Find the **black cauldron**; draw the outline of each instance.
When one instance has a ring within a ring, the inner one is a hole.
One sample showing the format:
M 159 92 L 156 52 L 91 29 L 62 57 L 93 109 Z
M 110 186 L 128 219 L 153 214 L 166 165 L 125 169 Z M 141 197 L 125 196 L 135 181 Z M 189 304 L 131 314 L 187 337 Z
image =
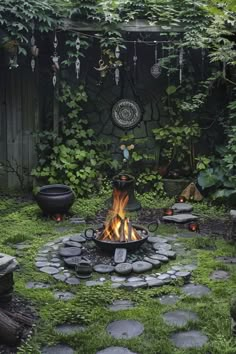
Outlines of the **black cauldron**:
M 49 215 L 62 214 L 66 214 L 74 202 L 75 196 L 71 188 L 65 185 L 61 184 L 54 184 L 52 185 L 46 185 L 41 187 L 39 191 L 35 196 L 37 202 L 43 213 Z

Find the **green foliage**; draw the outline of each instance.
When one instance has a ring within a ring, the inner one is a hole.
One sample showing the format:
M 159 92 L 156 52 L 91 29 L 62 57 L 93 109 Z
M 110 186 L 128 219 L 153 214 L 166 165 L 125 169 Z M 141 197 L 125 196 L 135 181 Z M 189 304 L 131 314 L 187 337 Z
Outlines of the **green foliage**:
M 38 167 L 32 171 L 32 175 L 39 177 L 46 178 L 49 183 L 64 183 L 72 187 L 72 188 L 77 195 L 82 197 L 92 193 L 95 189 L 97 185 L 96 180 L 100 175 L 100 171 L 102 171 L 116 165 L 111 159 L 109 152 L 109 142 L 105 141 L 96 141 L 93 130 L 89 128 L 87 120 L 82 117 L 82 103 L 87 101 L 87 96 L 82 85 L 73 90 L 68 86 L 63 83 L 61 94 L 59 99 L 63 106 L 65 111 L 65 115 L 61 122 L 60 131 L 58 136 L 51 132 L 46 131 L 39 134 L 39 141 L 37 145 L 38 160 L 39 162 Z
M 147 169 L 147 170 L 139 174 L 139 175 L 136 180 L 136 189 L 139 194 L 141 194 L 147 192 L 151 192 L 156 196 L 165 196 L 164 188 L 163 184 L 162 179 L 158 172 L 153 172 Z

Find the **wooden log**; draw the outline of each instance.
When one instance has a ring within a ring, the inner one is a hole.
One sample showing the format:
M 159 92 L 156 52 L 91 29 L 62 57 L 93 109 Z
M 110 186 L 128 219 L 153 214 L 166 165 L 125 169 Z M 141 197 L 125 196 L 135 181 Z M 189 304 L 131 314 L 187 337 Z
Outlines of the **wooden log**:
M 32 326 L 34 321 L 33 320 L 32 318 L 21 313 L 12 313 L 4 309 L 2 310 L 4 314 L 5 314 L 9 317 L 19 322 L 25 324 L 23 325 Z
M 23 331 L 22 327 L 15 321 L 8 316 L 0 310 L 0 343 L 9 345 L 10 346 L 15 346 L 19 341 Z

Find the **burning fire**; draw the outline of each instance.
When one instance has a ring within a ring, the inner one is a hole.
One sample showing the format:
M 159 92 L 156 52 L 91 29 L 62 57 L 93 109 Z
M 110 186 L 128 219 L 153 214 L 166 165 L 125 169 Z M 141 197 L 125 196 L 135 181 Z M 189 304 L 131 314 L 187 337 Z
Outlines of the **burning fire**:
M 117 242 L 123 242 L 136 241 L 142 239 L 142 238 L 132 226 L 131 222 L 129 218 L 125 217 L 125 208 L 128 202 L 129 197 L 126 193 L 122 193 L 120 190 L 114 189 L 113 194 L 113 204 L 112 208 L 109 212 L 104 226 L 105 226 L 104 230 L 99 239 L 102 240 Z

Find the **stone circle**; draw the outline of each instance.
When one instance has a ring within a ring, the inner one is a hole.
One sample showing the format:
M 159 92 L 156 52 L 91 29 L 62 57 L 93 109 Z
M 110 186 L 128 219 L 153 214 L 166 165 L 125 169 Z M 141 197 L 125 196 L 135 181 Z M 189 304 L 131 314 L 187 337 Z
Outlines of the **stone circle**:
M 134 320 L 120 320 L 110 323 L 107 327 L 107 332 L 113 337 L 119 339 L 128 339 L 136 337 L 142 334 L 144 330 L 144 326 L 139 322 Z
M 207 343 L 208 339 L 208 337 L 201 332 L 199 331 L 194 330 L 190 331 L 175 333 L 171 336 L 171 340 L 174 345 L 179 348 L 198 348 L 203 346 Z
M 190 284 L 183 286 L 182 289 L 185 294 L 195 298 L 199 298 L 206 295 L 210 293 L 210 289 L 207 287 L 203 285 L 195 284 Z
M 178 310 L 174 311 L 165 313 L 162 317 L 166 324 L 179 327 L 185 326 L 189 321 L 197 321 L 198 319 L 198 315 L 191 311 L 181 310 Z
M 104 273 L 109 273 L 113 272 L 115 268 L 113 266 L 104 264 L 98 264 L 93 267 L 94 271 L 98 272 L 99 273 L 106 274 Z
M 132 272 L 133 268 L 132 264 L 128 263 L 120 263 L 115 266 L 115 270 L 118 274 L 125 275 L 126 275 Z
M 132 353 L 129 349 L 122 347 L 110 347 L 108 348 L 107 348 L 96 353 L 97 354 L 138 354 L 133 352 Z

